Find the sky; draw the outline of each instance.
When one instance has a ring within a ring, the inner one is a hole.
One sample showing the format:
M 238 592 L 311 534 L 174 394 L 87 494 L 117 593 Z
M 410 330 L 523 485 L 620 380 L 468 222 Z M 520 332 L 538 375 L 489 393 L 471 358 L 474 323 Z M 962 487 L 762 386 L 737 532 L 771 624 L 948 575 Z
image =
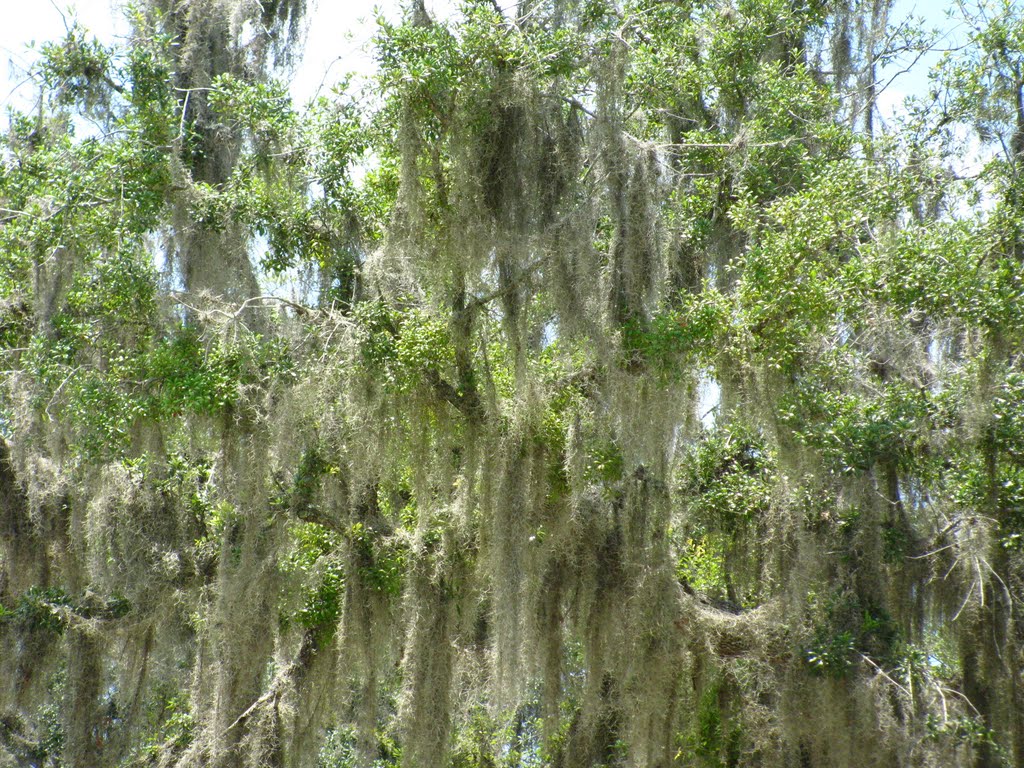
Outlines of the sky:
M 116 0 L 9 0 L 8 9 L 0 30 L 0 102 L 26 108 L 31 102 L 33 89 L 25 83 L 25 72 L 34 55 L 28 46 L 59 38 L 74 17 L 101 40 L 111 41 L 127 33 L 129 27 L 118 9 L 123 3 Z M 292 79 L 292 94 L 298 104 L 304 103 L 322 87 L 328 88 L 348 72 L 366 74 L 372 71 L 373 61 L 368 45 L 373 35 L 375 8 L 380 7 L 386 15 L 394 17 L 399 13 L 399 0 L 311 0 L 312 9 L 308 16 L 309 27 L 304 56 Z M 941 10 L 948 3 L 931 0 L 898 0 L 890 19 L 895 20 L 911 13 L 926 18 L 926 25 L 950 27 Z M 925 61 L 915 72 L 900 77 L 882 96 L 882 108 L 896 109 L 906 95 L 925 86 L 929 61 Z M 427 9 L 436 16 L 446 16 L 457 0 L 426 0 Z M 501 5 L 514 6 L 513 0 L 501 0 Z

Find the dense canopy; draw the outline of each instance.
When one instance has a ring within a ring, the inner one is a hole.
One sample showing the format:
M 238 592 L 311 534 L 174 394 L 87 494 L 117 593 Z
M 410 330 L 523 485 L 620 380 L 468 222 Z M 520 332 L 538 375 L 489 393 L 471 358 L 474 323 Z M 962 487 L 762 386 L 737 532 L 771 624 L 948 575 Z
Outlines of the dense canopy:
M 956 4 L 957 44 L 934 39 L 919 20 L 897 18 L 889 0 L 523 0 L 517 5 L 467 0 L 451 19 L 436 19 L 415 1 L 399 22 L 379 18 L 372 87 L 343 86 L 303 107 L 292 104 L 281 75 L 300 54 L 305 0 L 142 0 L 129 8 L 132 37 L 111 47 L 73 26 L 40 57 L 37 108 L 11 116 L 0 154 L 0 766 L 80 768 L 386 768 L 645 768 L 1022 766 L 1024 754 L 1024 9 L 1008 0 Z M 895 73 L 931 66 L 927 88 L 893 113 L 878 108 Z

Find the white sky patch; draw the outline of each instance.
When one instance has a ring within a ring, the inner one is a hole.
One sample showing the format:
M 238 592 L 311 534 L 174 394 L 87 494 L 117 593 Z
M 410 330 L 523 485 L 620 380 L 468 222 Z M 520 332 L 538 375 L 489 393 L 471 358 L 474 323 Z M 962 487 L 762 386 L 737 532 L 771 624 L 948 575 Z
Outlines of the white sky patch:
M 0 104 L 22 110 L 30 110 L 35 97 L 35 90 L 27 74 L 32 64 L 38 57 L 39 47 L 44 43 L 58 40 L 72 24 L 75 18 L 99 39 L 110 42 L 127 33 L 128 27 L 122 13 L 113 11 L 111 0 L 77 0 L 70 4 L 37 0 L 33 2 L 8 2 L 3 23 L 0 27 L 0 54 L 3 58 L 2 80 L 4 84 L 0 93 Z
M 909 94 L 904 90 L 892 87 L 888 87 L 877 96 L 876 104 L 883 129 L 893 124 L 896 117 L 900 114 L 905 112 L 904 106 Z
M 705 429 L 713 429 L 716 423 L 718 410 L 721 403 L 721 389 L 716 379 L 706 372 L 699 377 L 697 392 L 697 415 Z

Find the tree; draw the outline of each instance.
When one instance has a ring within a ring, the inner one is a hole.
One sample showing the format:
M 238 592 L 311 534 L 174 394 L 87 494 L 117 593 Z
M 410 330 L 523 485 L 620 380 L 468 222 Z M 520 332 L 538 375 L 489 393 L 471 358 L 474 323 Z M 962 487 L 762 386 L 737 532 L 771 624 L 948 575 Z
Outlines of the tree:
M 288 53 L 303 3 L 199 1 L 136 6 L 132 40 L 110 49 L 75 29 L 44 51 L 37 113 L 12 116 L 0 166 L 0 325 L 6 373 L 0 392 L 0 749 L 18 766 L 710 766 L 1015 765 L 1024 760 L 1023 624 L 1016 598 L 1024 593 L 1024 411 L 1021 169 L 1024 146 L 1024 19 L 1010 2 L 959 8 L 970 32 L 934 71 L 931 90 L 881 131 L 877 104 L 884 68 L 931 46 L 912 21 L 891 25 L 887 2 L 536 0 L 511 9 L 472 1 L 443 23 L 416 2 L 400 24 L 379 19 L 377 96 L 340 90 L 299 110 L 271 75 L 270 52 Z M 260 280 L 291 271 L 313 276 L 305 302 L 261 293 Z M 964 171 L 971 141 L 993 149 L 977 174 Z M 84 114 L 101 128 L 79 139 Z

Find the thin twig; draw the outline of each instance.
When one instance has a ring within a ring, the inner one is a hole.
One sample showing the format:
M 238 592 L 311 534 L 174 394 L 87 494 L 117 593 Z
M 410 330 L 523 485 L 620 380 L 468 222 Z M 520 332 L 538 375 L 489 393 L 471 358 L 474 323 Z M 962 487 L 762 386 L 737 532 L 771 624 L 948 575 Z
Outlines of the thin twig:
M 876 670 L 877 674 L 888 680 L 891 684 L 912 698 L 911 692 L 904 686 L 899 683 L 893 678 L 879 665 L 875 661 L 865 654 L 860 654 L 863 661 L 867 662 L 872 667 Z

